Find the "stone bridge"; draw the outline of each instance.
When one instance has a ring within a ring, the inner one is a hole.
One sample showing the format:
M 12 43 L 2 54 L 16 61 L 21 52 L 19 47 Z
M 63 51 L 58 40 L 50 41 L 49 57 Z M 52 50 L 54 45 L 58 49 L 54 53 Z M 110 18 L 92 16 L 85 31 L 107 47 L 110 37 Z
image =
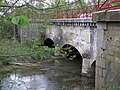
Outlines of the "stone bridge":
M 69 57 L 74 54 L 78 57 L 77 58 L 81 64 L 81 69 L 82 73 L 86 73 L 90 70 L 95 68 L 96 66 L 96 75 L 95 86 L 95 90 L 109 90 L 108 86 L 109 87 L 113 87 L 119 86 L 120 88 L 120 78 L 119 80 L 120 74 L 120 9 L 118 10 L 113 10 L 109 11 L 97 12 L 93 14 L 93 21 L 94 19 L 96 22 L 95 22 L 91 21 L 91 19 L 66 19 L 62 20 L 58 19 L 54 20 L 51 20 L 51 25 L 48 26 L 46 30 L 40 26 L 38 22 L 36 27 L 35 23 L 36 25 L 36 22 L 31 25 L 27 28 L 21 29 L 23 28 L 20 28 L 20 32 L 21 42 L 25 40 L 33 39 L 36 37 L 34 36 L 39 36 L 39 32 L 46 31 L 44 34 L 46 34 L 44 45 L 46 45 L 49 47 L 54 47 L 57 49 L 63 49 L 64 51 L 64 48 L 69 47 L 72 51 L 69 55 Z M 27 32 L 31 30 L 31 33 Z M 97 22 L 97 23 L 97 27 L 96 24 L 96 23 Z
M 54 19 L 56 20 L 51 20 L 51 25 L 47 28 L 46 33 L 46 38 L 44 42 L 44 45 L 46 45 L 50 47 L 54 47 L 60 50 L 60 49 L 69 48 L 73 50 L 71 51 L 73 52 L 69 53 L 69 57 L 70 57 L 75 54 L 77 59 L 79 59 L 79 60 L 81 64 L 81 69 L 82 73 L 87 73 L 87 72 L 92 69 L 90 68 L 95 69 L 96 52 L 96 27 L 96 22 L 94 22 L 90 19 Z

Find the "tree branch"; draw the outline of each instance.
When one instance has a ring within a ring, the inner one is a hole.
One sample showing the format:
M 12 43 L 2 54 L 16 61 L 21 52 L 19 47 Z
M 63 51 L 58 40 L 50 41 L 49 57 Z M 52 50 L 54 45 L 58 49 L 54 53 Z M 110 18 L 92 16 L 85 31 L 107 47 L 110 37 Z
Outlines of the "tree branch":
M 4 12 L 2 16 L 4 16 L 10 9 L 14 7 L 14 5 L 20 0 L 16 0 L 15 4 L 14 2 L 11 8 L 10 6 L 5 12 Z
M 18 8 L 25 7 L 26 6 L 27 8 L 27 6 L 36 10 L 39 11 L 53 10 L 55 9 L 55 10 L 61 7 L 62 6 L 64 5 L 59 5 L 60 1 L 60 0 L 59 1 L 57 4 L 57 6 L 51 7 L 41 8 L 43 9 L 39 8 L 35 7 L 36 6 L 29 4 L 31 3 L 24 1 L 26 0 L 23 0 L 25 4 L 20 6 L 15 6 L 15 4 L 20 0 L 16 0 L 16 2 L 11 5 L 0 5 L 0 7 L 7 7 L 8 8 L 1 16 L 1 17 L 5 15 L 10 9 L 14 8 Z M 77 1 L 74 2 L 66 4 L 69 5 L 69 6 L 74 4 L 79 2 Z M 45 0 L 35 0 L 43 3 L 47 3 L 43 1 Z M 61 11 L 60 8 L 59 10 Z
M 13 6 L 9 5 L 0 5 L 0 7 L 7 7 L 12 8 Z M 25 3 L 24 5 L 18 6 L 14 6 L 15 8 L 20 8 L 26 6 Z
M 46 10 L 55 9 L 60 7 L 64 5 L 58 5 L 54 7 L 41 9 L 34 7 L 36 6 L 30 5 L 29 3 L 27 4 L 36 10 L 42 10 L 40 11 Z M 74 1 L 76 2 L 73 2 L 69 4 L 66 5 L 72 5 L 78 2 L 79 1 Z

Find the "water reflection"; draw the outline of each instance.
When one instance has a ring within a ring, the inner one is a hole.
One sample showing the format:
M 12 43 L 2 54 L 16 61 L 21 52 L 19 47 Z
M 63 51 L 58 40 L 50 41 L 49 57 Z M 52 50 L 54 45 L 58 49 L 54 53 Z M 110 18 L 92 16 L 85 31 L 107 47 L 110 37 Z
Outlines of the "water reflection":
M 48 79 L 48 78 L 43 75 L 37 75 L 27 76 L 21 77 L 20 75 L 16 74 L 11 74 L 10 76 L 4 79 L 3 79 L 1 83 L 2 83 L 2 85 L 1 89 L 4 90 L 46 90 L 50 89 L 51 90 L 55 90 L 55 85 L 49 80 Z
M 16 71 L 14 72 L 16 73 L 12 73 L 9 75 L 5 75 L 5 77 L 4 78 L 0 78 L 1 86 L 0 85 L 0 90 L 94 90 L 94 78 L 90 78 L 86 77 L 80 75 L 80 64 L 77 62 L 75 61 L 74 63 L 73 61 L 61 60 L 60 63 L 54 64 L 56 63 L 46 64 L 39 67 L 30 68 L 32 69 L 26 71 L 22 69 L 21 71 L 24 71 L 21 74 Z M 3 76 L 1 75 L 0 75 L 1 77 Z

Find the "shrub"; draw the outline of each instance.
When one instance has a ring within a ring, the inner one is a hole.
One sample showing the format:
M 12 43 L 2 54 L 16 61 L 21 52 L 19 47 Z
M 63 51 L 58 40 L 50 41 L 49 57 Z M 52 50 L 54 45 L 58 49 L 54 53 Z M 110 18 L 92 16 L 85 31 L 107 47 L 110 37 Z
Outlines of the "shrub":
M 36 44 L 36 41 L 31 42 L 27 41 L 22 43 L 17 42 L 17 41 L 8 40 L 4 40 L 0 43 L 3 43 L 1 44 L 2 46 L 0 48 L 0 50 L 1 48 L 0 53 L 2 53 L 0 56 L 1 57 L 0 60 L 1 66 L 4 65 L 5 65 L 9 64 L 10 60 L 14 58 L 16 60 L 19 62 L 18 60 L 23 61 L 23 60 L 28 61 L 30 59 L 33 61 L 40 61 L 45 60 L 45 59 L 54 55 L 54 48 L 50 48 L 46 46 L 40 46 L 40 44 L 38 44 L 38 40 Z
M 9 57 L 0 57 L 0 67 L 3 67 L 5 65 L 9 65 L 11 60 L 10 59 Z

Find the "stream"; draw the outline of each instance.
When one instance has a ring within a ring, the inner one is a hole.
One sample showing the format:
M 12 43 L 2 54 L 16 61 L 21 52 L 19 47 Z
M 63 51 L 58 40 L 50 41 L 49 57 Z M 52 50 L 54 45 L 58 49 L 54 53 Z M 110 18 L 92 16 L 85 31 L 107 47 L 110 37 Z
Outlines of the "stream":
M 83 76 L 80 74 L 80 70 L 81 70 L 79 65 L 80 65 L 79 61 L 71 61 L 67 59 L 63 58 L 59 59 L 55 59 L 57 60 L 53 63 L 42 64 L 38 67 L 32 67 L 28 69 L 21 69 L 11 72 L 13 73 L 9 73 L 2 75 L 0 75 L 0 90 L 94 90 L 95 86 L 94 85 L 95 81 L 94 77 L 87 77 Z

